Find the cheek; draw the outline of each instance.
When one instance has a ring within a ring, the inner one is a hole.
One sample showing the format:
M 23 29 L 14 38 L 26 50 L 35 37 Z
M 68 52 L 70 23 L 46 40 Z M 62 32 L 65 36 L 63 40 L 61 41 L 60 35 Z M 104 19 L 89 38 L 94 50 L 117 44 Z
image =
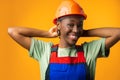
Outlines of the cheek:
M 60 30 L 61 34 L 67 34 L 65 33 L 69 32 L 69 30 L 66 26 L 62 26 Z

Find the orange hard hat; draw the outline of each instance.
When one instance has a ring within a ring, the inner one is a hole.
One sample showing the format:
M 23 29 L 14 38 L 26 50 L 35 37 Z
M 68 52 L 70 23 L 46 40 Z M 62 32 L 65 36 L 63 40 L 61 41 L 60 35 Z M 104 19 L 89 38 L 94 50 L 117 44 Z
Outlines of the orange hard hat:
M 84 12 L 81 6 L 73 0 L 66 0 L 62 2 L 58 8 L 56 13 L 56 17 L 54 18 L 53 23 L 56 24 L 57 20 L 58 19 L 65 16 L 74 15 L 79 15 L 84 17 L 85 20 L 87 17 L 87 16 Z

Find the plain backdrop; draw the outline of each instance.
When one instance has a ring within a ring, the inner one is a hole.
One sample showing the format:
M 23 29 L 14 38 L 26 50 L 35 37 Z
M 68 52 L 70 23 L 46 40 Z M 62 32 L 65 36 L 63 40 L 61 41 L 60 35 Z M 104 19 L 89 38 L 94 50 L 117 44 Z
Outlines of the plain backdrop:
M 29 56 L 28 51 L 12 40 L 9 36 L 7 32 L 8 27 L 14 27 L 18 26 L 34 28 L 45 30 L 49 30 L 50 27 L 54 26 L 53 22 L 52 24 L 52 21 L 55 15 L 56 10 L 58 6 L 61 2 L 63 0 L 0 0 L 0 80 L 40 80 L 40 75 L 38 62 Z M 120 29 L 120 0 L 76 0 L 83 8 L 88 17 L 87 18 L 84 23 L 84 29 L 98 28 L 105 27 L 119 27 Z M 119 42 L 111 48 L 111 50 L 110 54 L 108 58 L 101 58 L 97 60 L 96 74 L 95 79 L 98 80 L 120 80 L 120 42 Z M 77 44 L 83 43 L 85 41 L 90 42 L 88 41 L 94 40 L 99 38 L 80 38 Z M 55 44 L 58 43 L 59 38 L 49 39 L 42 38 L 38 38 L 38 39 L 46 41 L 51 41 L 55 43 Z

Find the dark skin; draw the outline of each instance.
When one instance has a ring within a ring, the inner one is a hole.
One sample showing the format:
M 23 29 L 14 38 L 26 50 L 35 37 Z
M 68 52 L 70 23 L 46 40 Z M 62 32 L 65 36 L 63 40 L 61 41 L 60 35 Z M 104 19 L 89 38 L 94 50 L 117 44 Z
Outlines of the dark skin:
M 60 35 L 61 33 L 60 38 L 60 43 L 63 43 L 58 45 L 61 47 L 71 47 L 75 45 L 79 37 L 82 36 L 83 30 L 83 18 L 78 18 L 80 17 L 75 16 L 75 18 L 69 17 L 65 18 L 60 22 L 58 22 L 58 27 L 60 31 Z
M 54 38 L 58 36 L 57 31 L 59 28 L 60 30 L 61 35 L 60 36 L 59 47 L 66 48 L 71 47 L 76 44 L 77 41 L 79 37 L 99 37 L 106 38 L 105 45 L 106 49 L 109 49 L 110 48 L 116 43 L 120 40 L 120 28 L 99 28 L 95 29 L 83 30 L 82 23 L 83 25 L 83 19 L 78 16 L 79 17 L 76 17 L 72 15 L 69 17 L 65 18 L 61 21 L 58 21 L 56 26 L 52 27 L 49 31 L 40 30 L 31 28 L 17 27 L 8 28 L 8 32 L 11 37 L 19 44 L 23 47 L 29 50 L 30 48 L 31 41 L 31 37 L 39 37 L 50 38 Z

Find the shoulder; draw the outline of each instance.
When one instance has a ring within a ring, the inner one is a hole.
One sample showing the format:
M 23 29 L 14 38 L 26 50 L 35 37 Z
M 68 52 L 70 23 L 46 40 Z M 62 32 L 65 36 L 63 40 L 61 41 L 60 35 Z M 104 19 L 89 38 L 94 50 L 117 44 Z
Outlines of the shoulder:
M 48 42 L 41 40 L 33 38 L 32 37 L 31 47 L 30 45 L 30 50 L 33 51 L 33 50 L 40 53 L 44 53 L 51 50 L 51 48 L 53 45 L 53 43 L 52 42 Z
M 85 42 L 83 45 L 83 47 L 85 54 L 86 57 L 90 57 L 91 56 L 95 58 L 98 57 L 108 56 L 109 52 L 109 50 L 106 50 L 105 47 L 105 38 L 101 38 L 101 39 L 90 41 L 92 42 Z
M 46 42 L 38 39 L 32 38 L 31 46 L 30 47 L 30 51 L 29 51 L 32 56 L 37 54 L 37 55 L 41 56 L 50 52 L 51 48 L 53 44 L 52 42 Z
M 98 45 L 102 45 L 103 44 L 104 46 L 105 42 L 105 38 L 99 38 L 101 39 L 91 41 L 89 42 L 85 42 L 81 45 L 83 45 L 83 47 L 91 46 L 92 47 L 93 46 L 94 47 Z
M 31 46 L 36 46 L 34 45 L 39 46 L 50 46 L 50 47 L 54 44 L 52 42 L 48 42 L 34 38 L 32 38 Z

